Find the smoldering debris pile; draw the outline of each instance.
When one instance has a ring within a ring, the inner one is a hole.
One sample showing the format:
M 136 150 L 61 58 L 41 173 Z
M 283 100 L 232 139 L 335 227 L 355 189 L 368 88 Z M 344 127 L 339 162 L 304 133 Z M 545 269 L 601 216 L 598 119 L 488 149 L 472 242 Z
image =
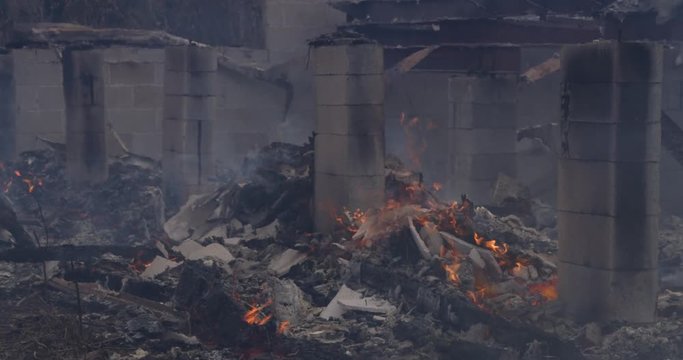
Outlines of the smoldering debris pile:
M 420 183 L 420 176 L 393 160 L 386 162 L 387 202 L 381 209 L 339 209 L 337 230 L 332 234 L 313 233 L 311 219 L 313 147 L 273 143 L 245 162 L 243 177 L 226 180 L 212 192 L 192 198 L 162 225 L 163 203 L 158 201 L 160 172 L 154 164 L 136 158 L 118 159 L 111 164 L 111 179 L 101 186 L 76 192 L 64 180 L 62 162 L 51 152 L 26 153 L 20 163 L 4 165 L 5 178 L 13 179 L 7 193 L 21 216 L 34 217 L 39 203 L 51 239 L 48 247 L 0 250 L 0 304 L 7 311 L 0 313 L 0 344 L 9 358 L 166 359 L 452 359 L 678 359 L 683 324 L 677 316 L 683 304 L 683 294 L 671 288 L 660 295 L 661 319 L 656 325 L 626 328 L 616 324 L 574 324 L 560 317 L 556 297 L 555 240 L 548 236 L 553 222 L 537 221 L 539 205 L 524 198 L 517 186 L 500 186 L 501 209 L 527 209 L 500 217 L 465 196 L 454 203 L 439 200 L 437 187 Z M 673 267 L 682 252 L 674 221 L 664 237 L 661 260 Z M 542 231 L 522 225 L 532 217 Z M 32 192 L 28 180 L 37 183 Z

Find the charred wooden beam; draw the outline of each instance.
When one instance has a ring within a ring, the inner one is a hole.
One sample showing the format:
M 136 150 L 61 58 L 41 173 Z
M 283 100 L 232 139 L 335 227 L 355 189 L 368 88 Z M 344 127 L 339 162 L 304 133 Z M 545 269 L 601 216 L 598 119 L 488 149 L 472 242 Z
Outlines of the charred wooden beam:
M 499 44 L 490 45 L 460 44 L 441 45 L 437 48 L 429 47 L 423 47 L 385 46 L 384 54 L 385 60 L 385 68 L 389 69 L 401 66 L 402 62 L 413 54 L 429 49 L 434 49 L 408 70 L 428 70 L 455 71 L 469 73 L 480 73 L 519 72 L 521 67 L 521 51 L 519 46 Z
M 424 46 L 444 44 L 503 44 L 507 43 L 516 44 L 564 44 L 589 42 L 602 37 L 598 24 L 594 22 L 587 22 L 583 24 L 552 23 L 537 21 L 522 21 L 487 19 L 451 19 L 447 20 L 412 23 L 350 25 L 342 29 L 359 33 L 367 38 L 375 40 L 386 46 Z
M 152 248 L 141 246 L 91 245 L 74 246 L 74 245 L 57 246 L 36 248 L 17 248 L 0 251 L 0 261 L 26 263 L 36 263 L 46 261 L 80 261 L 91 260 L 107 253 L 120 256 L 126 258 L 152 257 L 158 251 Z
M 533 14 L 543 15 L 550 11 L 557 13 L 578 13 L 589 15 L 607 5 L 613 0 L 538 0 L 534 1 L 520 0 L 508 0 L 504 1 L 488 0 L 440 0 L 404 1 L 365 0 L 361 1 L 345 1 L 334 3 L 333 6 L 347 13 L 350 18 L 361 21 L 390 22 L 396 19 L 402 20 L 431 19 L 450 17 L 466 18 L 511 16 Z

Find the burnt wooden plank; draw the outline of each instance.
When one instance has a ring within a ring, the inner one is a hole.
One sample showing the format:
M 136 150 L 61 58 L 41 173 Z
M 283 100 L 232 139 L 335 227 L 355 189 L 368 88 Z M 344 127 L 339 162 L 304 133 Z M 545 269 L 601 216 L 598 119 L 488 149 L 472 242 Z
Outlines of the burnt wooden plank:
M 487 19 L 451 19 L 447 20 L 414 23 L 372 24 L 349 25 L 343 28 L 348 31 L 357 32 L 386 46 L 423 46 L 447 44 L 563 44 L 589 42 L 602 37 L 597 23 L 592 22 L 580 23 L 554 23 L 539 21 L 522 21 Z

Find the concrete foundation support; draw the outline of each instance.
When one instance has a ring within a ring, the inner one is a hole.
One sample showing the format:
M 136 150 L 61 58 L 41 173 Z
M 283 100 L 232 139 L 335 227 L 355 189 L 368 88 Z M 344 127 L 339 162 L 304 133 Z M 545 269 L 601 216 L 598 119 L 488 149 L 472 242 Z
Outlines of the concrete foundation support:
M 383 57 L 383 48 L 376 44 L 351 44 L 339 43 L 316 46 L 313 52 L 317 111 L 316 122 L 314 187 L 315 191 L 315 223 L 318 231 L 330 231 L 335 224 L 335 214 L 344 208 L 355 209 L 365 209 L 381 207 L 384 201 L 384 123 L 383 104 L 384 100 Z
M 184 202 L 189 195 L 207 190 L 208 184 L 208 177 L 214 174 L 211 134 L 216 111 L 217 55 L 213 48 L 192 46 L 178 46 L 166 48 L 166 55 L 164 85 L 164 111 L 162 127 L 163 135 L 163 151 L 162 162 L 166 194 L 171 204 Z
M 662 68 L 662 49 L 658 44 L 601 42 L 590 44 L 564 47 L 562 57 L 565 88 L 563 97 L 562 146 L 558 172 L 558 218 L 560 247 L 559 284 L 560 297 L 569 315 L 580 321 L 620 321 L 647 322 L 654 321 L 658 283 L 657 271 L 659 196 L 660 123 Z
M 69 181 L 76 183 L 95 183 L 107 180 L 108 174 L 106 135 L 106 118 L 104 89 L 105 83 L 103 54 L 101 49 L 66 49 L 63 54 L 63 85 L 66 110 L 66 147 L 67 157 L 66 170 Z
M 15 91 L 13 58 L 10 53 L 0 53 L 0 94 L 3 94 L 0 97 L 0 161 L 7 161 L 11 160 L 15 157 L 16 141 L 16 114 Z
M 484 77 L 472 76 L 455 76 L 450 79 L 449 90 L 450 109 L 449 138 L 449 193 L 458 194 L 465 194 L 476 203 L 488 204 L 491 198 L 491 191 L 499 172 L 514 177 L 516 173 L 516 139 L 517 74 L 498 74 Z

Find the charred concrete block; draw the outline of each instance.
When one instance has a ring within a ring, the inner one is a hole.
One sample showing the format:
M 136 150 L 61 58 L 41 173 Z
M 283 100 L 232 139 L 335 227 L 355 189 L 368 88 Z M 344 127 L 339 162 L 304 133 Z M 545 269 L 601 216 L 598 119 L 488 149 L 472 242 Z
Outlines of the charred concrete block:
M 558 194 L 560 253 L 560 294 L 569 314 L 580 320 L 620 320 L 642 322 L 654 320 L 657 285 L 657 251 L 659 203 L 659 157 L 661 145 L 661 128 L 659 121 L 661 106 L 662 54 L 661 46 L 648 43 L 599 42 L 585 45 L 568 46 L 563 51 L 562 64 L 566 89 L 564 100 L 566 113 L 562 120 L 563 142 L 561 158 L 558 169 Z
M 322 46 L 316 47 L 314 53 L 314 75 L 338 75 L 342 74 L 349 75 L 376 74 L 382 74 L 384 70 L 383 47 L 373 44 L 349 44 L 351 45 L 333 46 Z
M 619 83 L 623 82 L 654 83 L 661 83 L 663 71 L 662 63 L 663 53 L 661 45 L 647 42 L 626 42 L 603 41 L 586 44 L 565 46 L 562 51 L 562 65 L 567 82 L 580 83 Z
M 211 47 L 197 46 L 172 46 L 166 48 L 165 69 L 168 71 L 186 72 L 184 71 L 195 72 L 215 72 L 217 69 L 217 53 L 215 49 Z
M 561 301 L 567 314 L 582 322 L 595 321 L 610 321 L 616 319 L 624 321 L 639 323 L 651 322 L 655 320 L 656 302 L 658 287 L 657 269 L 624 271 L 606 270 L 559 262 L 559 293 Z
M 203 97 L 172 95 L 166 95 L 164 98 L 164 119 L 184 120 L 213 121 L 216 117 L 216 97 Z
M 562 159 L 559 164 L 558 173 L 558 209 L 573 212 L 598 215 L 617 216 L 625 215 L 636 216 L 658 215 L 660 211 L 659 206 L 659 162 L 604 162 Z
M 125 85 L 148 84 L 154 84 L 156 79 L 155 74 L 155 64 L 151 63 L 144 63 L 134 62 L 124 62 L 108 64 L 109 76 L 109 83 L 113 85 Z
M 170 152 L 184 154 L 207 154 L 211 152 L 212 141 L 208 138 L 212 133 L 212 126 L 211 122 L 207 121 L 185 120 L 187 121 L 175 120 L 165 120 L 163 126 L 164 126 L 163 137 L 163 150 Z
M 359 135 L 353 136 L 321 134 L 317 134 L 315 140 L 315 168 L 316 172 L 338 175 L 357 176 L 384 175 L 384 141 L 383 134 L 375 135 Z
M 558 229 L 570 244 L 561 246 L 559 252 L 559 257 L 561 261 L 583 266 L 601 269 L 618 270 L 647 270 L 656 268 L 658 247 L 656 242 L 647 242 L 641 240 L 658 236 L 658 216 L 624 216 L 617 217 L 558 211 Z
M 167 71 L 165 75 L 164 86 L 164 93 L 167 95 L 192 96 L 200 97 L 205 96 L 216 96 L 217 92 L 217 72 L 185 72 Z
M 578 159 L 596 161 L 629 161 L 656 162 L 660 160 L 661 138 L 661 127 L 659 122 L 651 123 L 600 123 L 575 121 L 569 123 L 566 132 L 566 142 L 567 146 L 564 157 L 570 159 Z
M 70 181 L 74 183 L 95 183 L 105 181 L 108 175 L 107 150 L 105 132 L 93 133 L 81 133 L 67 132 L 66 136 L 67 160 L 67 175 Z
M 316 95 L 316 101 L 318 105 L 354 105 L 375 104 L 379 105 L 383 104 L 384 96 L 384 75 L 376 74 L 374 75 L 322 75 L 316 76 L 314 80 Z
M 321 105 L 316 108 L 318 122 L 316 132 L 320 134 L 345 135 L 379 135 L 384 133 L 384 121 L 383 106 L 379 105 L 328 106 Z

